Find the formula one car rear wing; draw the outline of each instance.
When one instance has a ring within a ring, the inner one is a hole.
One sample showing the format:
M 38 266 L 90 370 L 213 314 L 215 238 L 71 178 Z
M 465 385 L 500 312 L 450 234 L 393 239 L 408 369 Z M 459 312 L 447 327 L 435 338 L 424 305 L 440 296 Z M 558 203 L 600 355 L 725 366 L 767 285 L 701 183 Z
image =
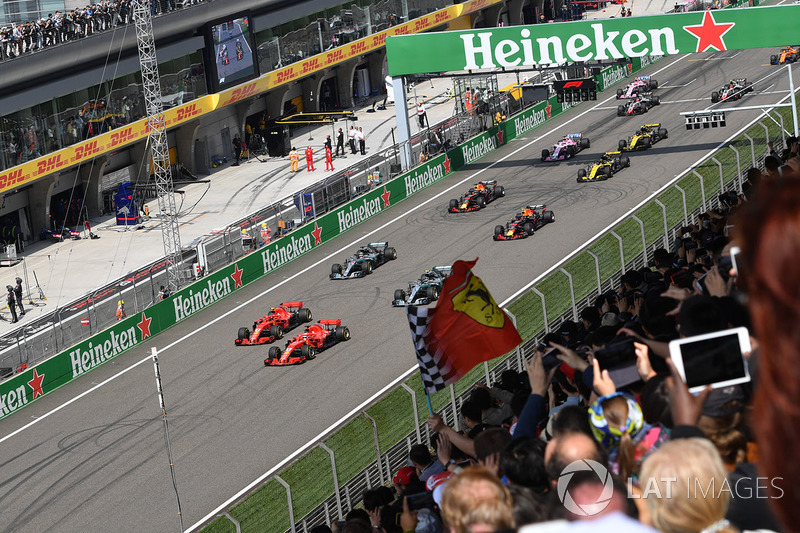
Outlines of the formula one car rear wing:
M 302 308 L 303 306 L 302 302 L 298 301 L 294 301 L 296 302 L 284 302 L 280 304 L 282 307 L 289 308 Z
M 388 246 L 388 242 L 371 242 L 373 243 L 368 243 L 368 246 L 373 247 L 386 247 Z
M 544 204 L 538 204 L 534 205 L 529 205 L 525 207 L 528 209 L 542 209 L 546 208 L 546 205 Z

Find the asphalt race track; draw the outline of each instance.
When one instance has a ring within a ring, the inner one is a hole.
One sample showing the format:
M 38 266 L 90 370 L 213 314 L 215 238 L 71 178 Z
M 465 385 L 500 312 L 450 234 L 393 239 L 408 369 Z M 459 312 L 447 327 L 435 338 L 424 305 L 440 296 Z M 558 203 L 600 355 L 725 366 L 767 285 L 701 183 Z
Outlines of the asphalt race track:
M 761 113 L 753 110 L 727 114 L 727 128 L 686 131 L 678 112 L 708 107 L 711 93 L 733 76 L 754 81 L 755 92 L 736 102 L 718 104 L 716 108 L 775 103 L 789 93 L 785 69 L 768 65 L 769 49 L 668 57 L 640 73 L 655 75 L 662 104 L 641 117 L 616 117 L 615 87 L 600 94 L 600 100 L 583 104 L 398 205 L 173 328 L 49 395 L 0 422 L 0 502 L 3 531 L 177 531 L 178 523 L 152 366 L 146 359 L 152 347 L 166 348 L 160 357 L 174 459 L 186 527 L 191 526 L 239 490 L 415 364 L 404 310 L 390 307 L 393 292 L 431 266 L 480 257 L 476 268 L 498 303 L 574 250 Z M 301 299 L 316 319 L 339 318 L 351 329 L 352 339 L 319 355 L 317 359 L 296 367 L 265 368 L 262 362 L 268 347 L 235 347 L 233 343 L 238 327 L 250 324 L 273 304 Z M 600 183 L 576 184 L 577 171 L 644 123 L 662 122 L 670 137 L 647 151 L 631 154 L 631 167 Z M 366 279 L 329 281 L 330 264 L 340 261 L 362 242 L 386 240 L 397 249 L 399 259 L 382 266 Z M 491 232 L 527 203 L 543 203 L 554 210 L 557 220 L 526 240 L 494 243 Z M 447 214 L 447 204 L 477 180 L 497 178 L 507 194 L 477 213 Z M 540 153 L 566 133 L 583 132 L 592 143 L 571 162 L 540 163 Z M 13 432 L 122 371 L 127 372 L 11 437 Z

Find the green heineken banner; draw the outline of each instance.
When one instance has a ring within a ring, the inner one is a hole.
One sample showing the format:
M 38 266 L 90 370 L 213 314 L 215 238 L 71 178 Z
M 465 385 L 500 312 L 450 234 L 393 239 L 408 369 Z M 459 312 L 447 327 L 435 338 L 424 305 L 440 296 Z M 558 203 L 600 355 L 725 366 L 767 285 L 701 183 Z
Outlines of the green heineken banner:
M 513 139 L 521 136 L 578 103 L 558 103 L 554 97 L 536 105 L 403 175 L 300 227 L 283 237 L 241 258 L 233 264 L 214 272 L 179 291 L 175 295 L 117 323 L 113 326 L 0 384 L 0 419 L 37 399 L 174 325 L 188 318 L 318 246 L 332 239 L 479 159 Z M 605 88 L 624 79 L 627 75 L 647 66 L 661 57 L 632 58 L 631 63 L 607 67 L 596 77 L 599 87 Z
M 800 5 L 787 5 L 646 16 L 600 20 L 429 33 L 387 37 L 386 46 L 389 74 L 395 76 L 420 73 L 537 66 L 589 61 L 726 50 L 784 46 L 797 40 Z M 421 52 L 426 50 L 437 50 L 435 54 Z

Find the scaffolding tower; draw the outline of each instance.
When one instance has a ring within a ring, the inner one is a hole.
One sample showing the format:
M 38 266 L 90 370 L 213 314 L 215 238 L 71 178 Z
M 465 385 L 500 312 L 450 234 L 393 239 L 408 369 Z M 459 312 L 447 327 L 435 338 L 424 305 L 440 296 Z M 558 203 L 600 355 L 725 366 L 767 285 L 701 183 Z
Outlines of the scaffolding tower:
M 133 9 L 144 95 L 144 100 L 149 129 L 148 141 L 151 149 L 154 176 L 159 208 L 159 216 L 164 250 L 167 261 L 167 282 L 172 294 L 180 288 L 180 268 L 182 257 L 178 217 L 171 173 L 169 166 L 169 151 L 163 109 L 162 96 L 149 1 L 143 0 L 135 0 Z

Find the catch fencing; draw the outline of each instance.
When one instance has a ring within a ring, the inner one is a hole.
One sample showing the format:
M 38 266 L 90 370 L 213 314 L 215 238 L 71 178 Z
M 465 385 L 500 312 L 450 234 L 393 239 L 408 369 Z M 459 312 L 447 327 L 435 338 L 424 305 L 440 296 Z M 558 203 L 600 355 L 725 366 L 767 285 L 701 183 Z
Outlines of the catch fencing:
M 457 384 L 449 387 L 449 398 L 442 392 L 432 397 L 434 408 L 451 425 L 458 429 L 459 421 L 456 414 L 475 382 L 495 383 L 505 369 L 523 372 L 525 363 L 545 335 L 566 320 L 578 321 L 580 310 L 591 304 L 598 295 L 618 287 L 620 278 L 626 271 L 650 266 L 654 250 L 660 248 L 673 249 L 681 236 L 680 227 L 699 222 L 699 214 L 722 207 L 721 193 L 731 191 L 741 194 L 746 172 L 752 167 L 761 169 L 771 140 L 779 151 L 790 133 L 783 122 L 789 113 L 782 110 L 766 113 L 735 139 L 724 143 L 711 155 L 676 178 L 622 217 L 612 226 L 533 281 L 505 307 L 525 341 L 518 348 L 501 360 L 479 366 Z M 420 443 L 430 445 L 430 431 L 421 420 L 428 413 L 417 372 L 409 371 L 399 387 L 382 396 L 316 444 L 299 460 L 268 478 L 204 528 L 204 532 L 228 531 L 233 526 L 242 531 L 307 532 L 321 523 L 330 524 L 360 504 L 364 490 L 391 483 L 392 472 L 406 465 L 411 446 Z

